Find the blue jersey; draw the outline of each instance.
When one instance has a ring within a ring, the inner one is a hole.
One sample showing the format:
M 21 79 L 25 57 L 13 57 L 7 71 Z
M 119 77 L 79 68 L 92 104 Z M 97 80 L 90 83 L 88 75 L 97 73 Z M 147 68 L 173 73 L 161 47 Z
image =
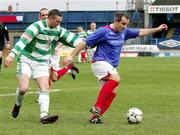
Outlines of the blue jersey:
M 125 28 L 122 32 L 118 32 L 114 31 L 109 25 L 107 26 L 105 26 L 101 27 L 94 32 L 85 39 L 84 40 L 88 46 L 92 47 L 96 44 L 97 48 L 95 52 L 93 57 L 93 61 L 106 61 L 112 65 L 113 67 L 117 67 L 120 61 L 120 57 L 121 49 L 124 43 L 124 41 L 128 39 L 137 37 L 139 34 L 139 29 L 135 29 Z

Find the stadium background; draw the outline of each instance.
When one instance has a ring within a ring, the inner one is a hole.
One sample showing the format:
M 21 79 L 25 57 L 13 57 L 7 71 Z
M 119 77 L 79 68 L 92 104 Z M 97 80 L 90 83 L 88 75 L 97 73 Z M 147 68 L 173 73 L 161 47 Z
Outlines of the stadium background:
M 163 31 L 147 37 L 140 38 L 129 40 L 125 44 L 130 46 L 124 46 L 122 55 L 132 57 L 148 55 L 157 56 L 180 56 L 180 1 L 174 0 L 126 0 L 126 8 L 122 10 L 118 7 L 121 1 L 116 0 L 115 2 L 116 6 L 114 10 L 90 11 L 73 11 L 68 8 L 70 3 L 66 3 L 66 10 L 62 11 L 63 15 L 63 20 L 61 24 L 62 26 L 71 31 L 76 32 L 77 26 L 82 26 L 85 30 L 89 29 L 90 22 L 96 22 L 97 28 L 101 26 L 110 24 L 113 20 L 113 15 L 116 10 L 126 12 L 131 18 L 131 22 L 129 27 L 135 28 L 152 27 L 156 27 L 162 23 L 166 23 L 169 27 L 168 31 Z M 38 11 L 13 11 L 13 8 L 10 4 L 7 8 L 7 11 L 0 11 L 0 21 L 5 23 L 9 29 L 11 45 L 15 44 L 26 27 L 32 23 L 38 20 Z M 67 55 L 67 54 L 62 51 L 62 55 Z M 64 49 L 67 51 L 67 48 Z
M 60 135 L 91 135 L 95 134 L 100 135 L 179 135 L 180 115 L 179 116 L 180 108 L 180 97 L 179 99 L 180 91 L 179 79 L 180 69 L 180 64 L 179 57 L 139 57 L 137 58 L 121 58 L 121 66 L 117 68 L 122 77 L 122 82 L 118 91 L 117 98 L 107 113 L 106 113 L 102 119 L 106 123 L 102 125 L 92 125 L 88 123 L 89 113 L 88 111 L 96 97 L 98 93 L 99 89 L 96 78 L 92 74 L 90 70 L 90 63 L 77 64 L 80 70 L 80 74 L 77 74 L 76 80 L 71 79 L 68 75 L 64 76 L 59 82 L 53 83 L 52 90 L 61 90 L 51 94 L 51 114 L 60 114 L 60 120 L 56 123 L 52 125 L 43 125 L 39 123 L 39 110 L 38 104 L 34 102 L 37 98 L 37 89 L 36 84 L 32 81 L 30 84 L 29 94 L 27 94 L 19 117 L 15 119 L 11 117 L 11 110 L 15 100 L 15 92 L 17 85 L 15 69 L 16 71 L 16 62 L 6 70 L 4 67 L 0 75 L 1 80 L 0 83 L 0 135 L 18 135 L 22 134 L 31 135 Z M 130 41 L 124 46 L 123 51 L 128 53 L 154 51 L 156 52 L 157 56 L 164 56 L 170 54 L 179 54 L 179 50 L 174 48 L 160 49 L 156 45 L 159 39 L 167 40 L 170 39 L 177 39 L 175 35 L 179 36 L 179 34 L 174 33 L 172 38 L 156 38 L 157 35 L 149 36 L 144 44 L 135 44 L 140 40 Z M 18 38 L 23 29 L 22 27 L 26 26 L 38 19 L 38 11 L 31 11 L 27 12 L 19 11 L 23 17 L 23 22 L 6 23 L 10 31 L 12 45 Z M 146 27 L 152 27 L 156 22 L 160 20 L 167 21 L 166 17 L 172 14 L 166 13 L 157 13 L 159 14 L 145 12 L 142 10 L 143 21 L 134 20 L 130 25 L 134 27 L 142 25 Z M 142 123 L 137 125 L 131 125 L 127 124 L 126 115 L 126 111 L 132 107 L 138 107 L 143 111 L 144 115 Z M 141 9 L 136 10 L 128 10 L 129 8 L 134 8 L 134 1 L 129 1 L 129 6 L 126 11 L 132 16 L 141 16 Z M 99 25 L 102 22 L 97 20 L 102 17 L 106 18 L 103 13 L 115 12 L 116 8 L 115 10 L 99 11 L 85 11 L 88 13 L 97 13 L 96 20 Z M 87 24 L 87 30 L 89 22 L 87 20 L 83 21 L 76 20 L 79 22 L 67 20 L 67 24 Z M 0 17 L 5 16 L 13 16 L 16 12 L 1 11 Z M 166 0 L 160 0 L 160 5 L 166 4 L 166 9 L 175 2 L 175 7 L 178 2 L 174 0 L 170 4 L 166 3 Z M 174 14 L 173 15 L 179 23 L 179 17 L 180 12 Z M 177 28 L 180 24 L 178 23 L 172 27 L 178 32 Z M 76 14 L 80 18 L 80 12 L 68 11 Z M 10 24 L 14 28 L 20 27 L 17 29 L 10 29 Z M 107 21 L 102 21 L 104 25 Z M 102 12 L 101 16 L 97 14 Z M 66 20 L 63 20 L 64 26 Z M 67 13 L 63 10 L 64 15 Z M 0 0 L 0 4 L 4 0 Z M 106 2 L 110 0 L 102 0 Z M 164 20 L 161 17 L 165 16 Z M 158 0 L 155 1 L 157 4 Z

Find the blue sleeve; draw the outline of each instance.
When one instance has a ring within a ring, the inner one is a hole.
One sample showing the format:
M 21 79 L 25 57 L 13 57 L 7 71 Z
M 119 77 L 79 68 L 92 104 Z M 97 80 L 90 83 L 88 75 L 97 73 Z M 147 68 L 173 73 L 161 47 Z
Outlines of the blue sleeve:
M 91 47 L 92 47 L 96 44 L 99 44 L 97 43 L 101 41 L 105 38 L 103 38 L 105 31 L 104 33 L 105 29 L 104 28 L 100 28 L 98 29 L 93 33 L 91 34 L 86 38 L 83 40 L 86 42 L 86 46 L 87 45 Z
M 140 30 L 138 29 L 136 29 L 126 28 L 126 33 L 125 40 L 127 40 L 131 38 L 137 38 L 135 37 L 139 36 L 139 34 Z

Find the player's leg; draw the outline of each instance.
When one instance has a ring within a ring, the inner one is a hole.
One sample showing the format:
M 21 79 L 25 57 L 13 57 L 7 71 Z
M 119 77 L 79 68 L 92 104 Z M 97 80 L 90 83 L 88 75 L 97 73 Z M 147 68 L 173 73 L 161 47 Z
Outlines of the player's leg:
M 38 86 L 40 90 L 39 95 L 40 114 L 40 122 L 44 124 L 53 123 L 57 120 L 59 116 L 57 115 L 48 115 L 49 109 L 49 105 L 50 101 L 49 96 L 49 89 L 50 91 L 49 84 L 49 72 L 48 65 L 45 64 L 47 63 L 41 63 L 41 65 L 37 64 L 33 66 L 34 70 L 33 74 L 33 78 Z
M 19 88 L 17 88 L 16 95 L 16 101 L 12 111 L 12 115 L 15 119 L 18 116 L 20 108 L 22 104 L 24 97 L 24 95 L 27 91 L 29 87 L 29 79 L 31 75 L 31 69 L 29 64 L 24 62 L 19 63 L 18 61 L 17 66 L 17 75 L 19 83 Z
M 69 74 L 73 77 L 71 78 L 75 79 L 75 74 L 72 72 L 75 71 L 77 73 L 79 73 L 79 69 L 73 64 L 70 64 L 66 66 L 65 67 L 58 70 L 54 70 L 52 67 L 51 72 L 51 73 L 50 77 L 52 81 L 56 81 L 60 79 L 58 78 L 60 78 L 68 72 L 69 72 L 70 69 L 71 71 Z
M 120 77 L 115 68 L 113 68 L 110 64 L 106 62 L 101 61 L 92 64 L 92 69 L 94 73 L 98 78 L 100 81 L 101 79 L 102 86 L 99 93 L 98 97 L 94 106 L 89 110 L 94 114 L 90 120 L 91 123 L 98 123 L 99 119 L 99 117 L 103 115 L 104 112 L 108 109 L 111 104 L 113 100 L 116 95 L 115 91 L 119 83 L 120 79 Z
M 100 90 L 98 97 L 95 104 L 90 110 L 91 113 L 93 114 L 90 120 L 91 123 L 95 123 L 100 124 L 103 122 L 98 118 L 103 115 L 106 110 L 108 109 L 116 95 L 116 93 L 114 93 L 114 90 L 117 89 L 118 81 L 110 80 L 109 81 L 108 80 Z
M 68 72 L 70 72 L 69 74 L 71 75 L 74 80 L 75 78 L 75 74 L 74 76 L 73 70 L 77 72 L 79 72 L 78 68 L 77 68 L 73 65 L 72 64 L 67 66 L 63 68 L 60 68 L 60 46 L 62 44 L 57 45 L 54 51 L 54 56 L 53 54 L 50 60 L 51 67 L 50 72 L 50 80 L 55 81 L 56 81 L 63 76 Z
M 106 82 L 102 87 L 100 90 L 99 95 L 96 102 L 95 106 L 99 108 L 100 108 L 101 112 L 100 110 L 100 116 L 102 116 L 104 112 L 108 109 L 111 104 L 113 100 L 116 95 L 117 91 L 117 87 L 119 83 L 119 78 L 118 74 L 111 74 L 111 75 Z
M 85 60 L 84 55 L 84 51 L 81 51 L 81 60 L 83 64 Z

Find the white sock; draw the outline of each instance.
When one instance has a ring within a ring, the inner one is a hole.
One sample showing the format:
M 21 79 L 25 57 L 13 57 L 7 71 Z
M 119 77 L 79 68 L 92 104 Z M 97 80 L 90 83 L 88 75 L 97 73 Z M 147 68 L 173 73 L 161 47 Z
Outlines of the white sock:
M 24 98 L 24 93 L 23 93 L 19 91 L 19 88 L 17 88 L 16 93 L 16 105 L 19 106 L 21 105 Z
M 72 72 L 71 68 L 70 70 L 69 68 L 68 73 L 71 74 Z
M 39 99 L 40 111 L 40 116 L 41 118 L 47 115 L 48 115 L 49 105 L 49 91 L 47 90 L 41 90 L 39 95 Z

